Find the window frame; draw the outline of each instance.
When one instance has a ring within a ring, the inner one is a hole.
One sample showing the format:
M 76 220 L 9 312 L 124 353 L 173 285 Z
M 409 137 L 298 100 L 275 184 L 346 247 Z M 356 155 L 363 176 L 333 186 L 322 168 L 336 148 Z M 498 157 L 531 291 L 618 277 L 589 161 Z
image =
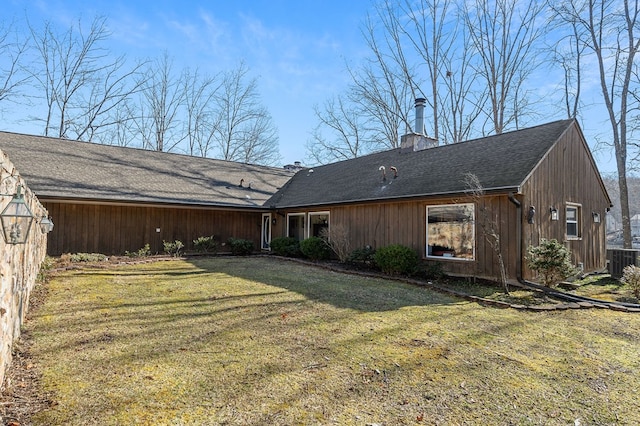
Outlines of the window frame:
M 475 203 L 453 203 L 451 204 L 447 204 L 427 205 L 425 209 L 425 224 L 426 228 L 425 233 L 426 240 L 425 251 L 425 258 L 430 259 L 447 260 L 467 262 L 471 262 L 476 261 L 476 207 Z M 470 222 L 471 226 L 471 257 L 467 258 L 451 256 L 429 254 L 430 241 L 429 240 L 429 224 L 430 226 L 429 217 L 429 209 L 442 208 L 445 207 L 464 207 L 471 208 L 471 218 Z
M 291 217 L 295 216 L 298 217 L 302 217 L 303 224 L 302 227 L 302 232 L 301 239 L 298 240 L 301 241 L 305 239 L 306 225 L 307 221 L 306 220 L 306 213 L 304 212 L 300 212 L 298 213 L 287 213 L 286 234 L 287 237 L 292 237 L 290 234 L 290 221 Z
M 581 229 L 582 219 L 582 208 L 581 204 L 567 202 L 565 206 L 565 236 L 567 240 L 580 240 L 582 237 Z M 569 209 L 575 210 L 575 220 L 569 220 Z M 569 224 L 575 225 L 576 230 L 575 234 L 569 234 Z
M 306 230 L 305 229 L 306 234 L 306 238 L 310 238 L 312 235 L 311 229 L 312 225 L 312 217 L 315 216 L 327 216 L 327 228 L 330 228 L 330 211 L 316 211 L 307 213 Z
M 272 238 L 272 213 L 262 213 L 261 234 L 261 250 L 266 251 L 271 251 L 270 245 Z

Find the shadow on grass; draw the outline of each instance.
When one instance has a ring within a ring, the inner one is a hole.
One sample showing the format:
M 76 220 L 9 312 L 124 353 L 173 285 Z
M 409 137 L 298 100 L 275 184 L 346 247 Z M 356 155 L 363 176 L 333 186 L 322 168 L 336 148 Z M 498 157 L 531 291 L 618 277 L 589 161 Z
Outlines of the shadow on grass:
M 462 300 L 421 287 L 396 281 L 352 275 L 323 269 L 312 265 L 300 264 L 291 261 L 276 258 L 258 257 L 239 258 L 229 257 L 225 258 L 214 257 L 206 258 L 188 259 L 188 262 L 202 270 L 213 272 L 219 272 L 244 279 L 259 282 L 298 293 L 311 300 L 329 304 L 335 307 L 371 312 L 395 310 L 410 306 L 439 305 L 457 303 Z

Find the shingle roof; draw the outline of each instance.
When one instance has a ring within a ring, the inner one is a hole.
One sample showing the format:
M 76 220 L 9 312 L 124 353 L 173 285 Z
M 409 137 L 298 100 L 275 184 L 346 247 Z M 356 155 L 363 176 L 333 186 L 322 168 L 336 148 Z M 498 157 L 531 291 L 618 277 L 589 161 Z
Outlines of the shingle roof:
M 283 169 L 167 153 L 34 136 L 4 132 L 0 132 L 0 149 L 6 153 L 31 190 L 39 197 L 45 198 L 143 203 L 155 203 L 234 207 L 253 207 L 260 206 L 293 175 Z M 244 188 L 239 187 L 240 179 L 244 179 Z
M 397 149 L 377 153 L 298 172 L 286 185 L 267 201 L 266 205 L 282 208 L 435 195 L 464 193 L 466 188 L 464 180 L 465 173 L 473 173 L 478 177 L 485 190 L 517 191 L 536 166 L 566 130 L 574 124 L 574 120 L 562 120 L 534 127 L 459 143 L 431 148 L 415 152 L 407 152 Z M 381 165 L 386 168 L 386 180 L 382 179 Z M 392 166 L 397 168 L 398 178 L 393 178 Z

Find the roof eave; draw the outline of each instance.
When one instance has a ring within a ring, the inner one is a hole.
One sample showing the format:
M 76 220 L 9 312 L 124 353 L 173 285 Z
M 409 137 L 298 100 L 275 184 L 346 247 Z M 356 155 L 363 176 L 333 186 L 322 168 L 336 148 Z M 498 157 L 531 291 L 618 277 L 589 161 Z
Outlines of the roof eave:
M 386 201 L 405 201 L 415 199 L 452 197 L 468 196 L 468 191 L 461 190 L 454 192 L 444 192 L 417 194 L 402 196 L 367 198 L 326 202 L 309 203 L 289 205 L 283 205 L 273 204 L 269 206 L 272 209 L 287 209 L 311 207 L 324 206 L 352 204 L 371 203 Z M 484 195 L 489 195 L 515 193 L 519 194 L 522 188 L 519 186 L 509 186 L 489 188 L 483 188 Z
M 44 203 L 49 202 L 53 203 L 68 204 L 103 205 L 133 207 L 150 207 L 173 208 L 205 209 L 224 210 L 233 210 L 237 211 L 241 210 L 262 211 L 268 210 L 268 208 L 262 205 L 244 205 L 228 203 L 207 203 L 175 202 L 165 202 L 160 200 L 152 201 L 143 201 L 139 200 L 131 201 L 108 199 L 61 197 L 38 195 L 38 199 Z

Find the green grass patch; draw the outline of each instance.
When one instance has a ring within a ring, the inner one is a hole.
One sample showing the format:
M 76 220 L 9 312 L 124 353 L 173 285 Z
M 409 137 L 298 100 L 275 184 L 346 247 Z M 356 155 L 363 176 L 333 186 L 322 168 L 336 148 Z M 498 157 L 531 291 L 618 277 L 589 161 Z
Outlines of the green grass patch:
M 638 407 L 640 381 L 640 316 L 596 309 L 538 313 L 486 307 L 399 282 L 348 275 L 271 258 L 219 257 L 168 261 L 104 269 L 66 271 L 50 279 L 47 299 L 27 325 L 33 338 L 33 356 L 42 375 L 42 385 L 57 404 L 31 418 L 35 425 L 91 424 L 208 425 L 382 424 L 386 425 L 449 424 L 573 425 L 577 418 L 583 424 L 632 424 L 640 422 Z
M 640 304 L 640 300 L 635 296 L 631 287 L 622 283 L 621 281 L 612 277 L 608 274 L 590 275 L 573 283 L 578 286 L 575 290 L 570 291 L 570 293 L 593 298 L 610 301 Z

